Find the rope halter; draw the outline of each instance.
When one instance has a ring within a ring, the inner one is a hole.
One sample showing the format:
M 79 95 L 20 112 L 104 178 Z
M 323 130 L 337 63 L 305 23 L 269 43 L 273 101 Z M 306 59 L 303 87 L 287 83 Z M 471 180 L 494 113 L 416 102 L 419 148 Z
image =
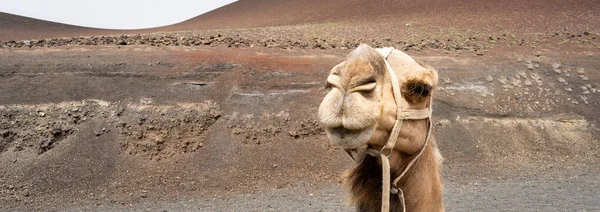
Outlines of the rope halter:
M 424 151 L 428 143 L 430 137 L 432 125 L 431 121 L 432 109 L 432 101 L 430 97 L 429 105 L 424 109 L 407 109 L 402 107 L 402 97 L 399 83 L 395 72 L 386 59 L 394 50 L 393 46 L 389 48 L 376 49 L 383 56 L 390 79 L 391 80 L 393 93 L 397 108 L 396 116 L 396 120 L 386 144 L 380 150 L 368 149 L 365 151 L 369 154 L 380 158 L 382 165 L 382 179 L 383 183 L 382 190 L 382 202 L 381 211 L 389 211 L 390 203 L 390 194 L 397 194 L 403 206 L 403 211 L 406 212 L 404 197 L 402 190 L 397 185 L 398 181 L 403 177 Z M 424 144 L 417 154 L 408 164 L 398 177 L 395 178 L 391 185 L 390 184 L 391 180 L 389 157 L 394 148 L 402 126 L 403 120 L 420 120 L 422 119 L 427 119 L 427 133 Z

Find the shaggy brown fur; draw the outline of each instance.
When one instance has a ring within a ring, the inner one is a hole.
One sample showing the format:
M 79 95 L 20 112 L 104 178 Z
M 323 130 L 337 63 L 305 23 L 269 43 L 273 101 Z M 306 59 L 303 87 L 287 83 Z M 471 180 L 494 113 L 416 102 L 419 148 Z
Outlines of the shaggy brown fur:
M 432 175 L 431 172 L 438 173 L 438 166 L 444 160 L 439 153 L 434 139 L 432 138 L 424 153 L 403 178 L 399 181 L 398 185 L 404 192 L 406 200 L 406 208 L 410 211 L 443 211 L 443 206 L 441 197 L 442 189 L 439 175 Z M 343 178 L 344 178 L 343 185 L 350 190 L 351 195 L 350 202 L 356 206 L 356 211 L 365 212 L 376 212 L 380 211 L 381 204 L 382 180 L 380 159 L 376 157 L 366 154 L 361 154 L 358 159 L 356 165 L 351 169 L 345 172 Z M 401 155 L 401 160 L 391 169 L 392 179 L 395 179 L 405 168 L 407 164 L 412 158 L 410 155 Z M 390 200 L 390 211 L 395 212 L 402 212 L 402 204 L 397 195 L 392 194 Z
M 360 160 L 355 167 L 345 173 L 344 180 L 344 186 L 349 188 L 352 195 L 350 202 L 355 203 L 356 205 L 356 211 L 371 212 L 369 211 L 377 212 L 380 210 L 382 193 L 381 192 L 382 185 L 381 164 L 378 158 L 367 154 L 365 154 Z M 401 211 L 402 206 L 398 198 L 391 197 L 390 206 L 391 211 Z

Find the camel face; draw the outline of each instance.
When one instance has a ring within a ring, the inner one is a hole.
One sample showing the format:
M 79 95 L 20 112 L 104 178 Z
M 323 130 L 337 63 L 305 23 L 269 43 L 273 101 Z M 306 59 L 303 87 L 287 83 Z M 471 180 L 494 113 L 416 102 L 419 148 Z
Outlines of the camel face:
M 370 139 L 376 130 L 382 111 L 382 98 L 381 94 L 383 82 L 383 74 L 381 74 L 381 64 L 375 64 L 367 58 L 369 55 L 357 50 L 350 55 L 348 60 L 338 65 L 331 70 L 327 80 L 327 88 L 331 90 L 325 97 L 322 102 L 319 109 L 319 118 L 320 122 L 324 127 L 329 139 L 334 145 L 346 148 L 353 148 L 365 143 Z
M 327 86 L 330 90 L 321 103 L 319 110 L 319 119 L 326 132 L 331 143 L 339 147 L 350 149 L 366 144 L 384 145 L 387 138 L 396 120 L 396 105 L 389 75 L 383 57 L 374 49 L 366 45 L 361 45 L 348 55 L 347 60 L 339 64 L 332 69 L 327 79 Z M 407 55 L 403 53 L 390 55 L 388 59 L 395 71 L 397 80 L 400 84 L 402 95 L 401 103 L 403 108 L 422 109 L 427 107 L 432 92 L 437 83 L 437 72 L 432 69 L 423 68 Z M 401 143 L 415 143 L 406 147 L 408 152 L 417 149 L 422 142 L 410 142 L 424 140 L 427 128 L 425 120 L 405 120 L 400 135 L 406 142 Z
M 428 136 L 431 131 L 431 99 L 438 82 L 438 75 L 434 69 L 421 66 L 405 53 L 390 48 L 374 49 L 366 45 L 362 45 L 349 54 L 346 60 L 333 68 L 328 75 L 326 87 L 330 89 L 320 105 L 318 114 L 320 122 L 324 127 L 330 141 L 333 145 L 346 149 L 357 164 L 344 175 L 344 184 L 351 189 L 351 202 L 355 203 L 358 211 L 375 211 L 393 209 L 390 211 L 443 211 L 441 183 L 437 166 L 442 160 L 433 138 Z M 392 187 L 402 189 L 404 195 L 394 198 L 384 195 L 390 192 L 390 176 L 397 176 L 392 183 Z M 377 173 L 376 169 L 382 170 L 381 181 L 377 182 Z M 385 156 L 384 147 L 391 148 L 393 144 L 393 149 Z M 405 172 L 414 164 L 411 172 Z M 376 161 L 378 156 L 382 162 Z

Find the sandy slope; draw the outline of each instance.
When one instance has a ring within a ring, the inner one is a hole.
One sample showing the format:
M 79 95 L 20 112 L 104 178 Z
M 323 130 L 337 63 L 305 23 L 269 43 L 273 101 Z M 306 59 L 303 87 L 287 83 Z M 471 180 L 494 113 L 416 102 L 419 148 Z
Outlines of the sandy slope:
M 110 33 L 110 31 L 76 26 L 52 22 L 4 13 L 0 12 L 0 28 L 3 28 L 0 32 L 0 41 L 17 40 L 34 39 L 56 37 L 80 36 L 84 35 L 88 36 L 106 33 Z
M 318 1 L 314 0 L 291 0 L 287 1 L 265 0 L 241 0 L 186 21 L 169 26 L 140 30 L 107 30 L 79 27 L 49 22 L 2 13 L 0 13 L 0 40 L 15 40 L 98 35 L 115 34 L 133 34 L 159 32 L 267 27 L 276 26 L 287 26 L 307 24 L 323 24 L 329 26 L 339 23 L 346 23 L 360 29 L 354 32 L 362 36 L 384 33 L 395 36 L 408 36 L 416 32 L 420 35 L 469 31 L 487 34 L 492 33 L 534 34 L 544 32 L 562 32 L 581 33 L 585 31 L 600 34 L 600 6 L 594 1 L 577 0 L 571 1 L 554 0 L 550 1 L 490 1 L 459 0 L 449 1 L 437 0 L 415 1 L 397 1 L 379 0 L 375 1 L 351 0 Z M 311 31 L 302 31 L 301 33 L 308 33 Z

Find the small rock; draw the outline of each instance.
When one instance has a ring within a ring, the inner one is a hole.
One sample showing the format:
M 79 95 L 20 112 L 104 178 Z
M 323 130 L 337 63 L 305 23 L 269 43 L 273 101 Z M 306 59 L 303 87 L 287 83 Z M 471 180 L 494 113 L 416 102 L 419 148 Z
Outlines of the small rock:
M 521 87 L 521 80 L 517 79 L 518 78 L 514 78 L 511 80 L 511 84 L 515 87 Z
M 516 55 L 516 61 L 518 62 L 522 62 L 523 60 L 521 56 L 520 55 Z
M 572 88 L 570 87 L 566 87 L 565 90 L 571 92 L 572 92 Z
M 561 62 L 557 62 L 559 61 L 552 63 L 552 67 L 555 69 L 559 69 L 561 66 Z
M 528 63 L 527 65 L 527 69 L 532 70 L 534 69 L 534 65 L 532 63 Z
M 587 102 L 588 98 L 584 96 L 580 96 L 580 98 L 584 103 L 585 104 L 589 104 L 589 103 L 588 100 Z
M 298 138 L 299 136 L 299 134 L 295 131 L 290 131 L 288 132 L 290 136 L 294 138 Z
M 585 72 L 584 68 L 578 68 L 577 71 L 577 73 L 583 75 L 581 74 L 585 74 Z
M 536 51 L 534 55 L 537 57 L 540 57 L 542 54 L 542 52 L 540 51 Z
M 541 81 L 541 76 L 540 78 L 539 74 L 535 73 L 531 73 L 533 74 L 530 74 L 531 79 L 535 80 L 536 81 Z
M 580 78 L 581 76 L 582 80 L 587 81 L 590 79 L 588 77 L 584 75 L 580 75 Z
M 489 74 L 486 78 L 486 79 L 488 82 L 492 82 L 493 81 L 493 77 L 490 75 Z
M 554 72 L 558 74 L 561 74 L 562 71 L 559 69 L 554 69 Z
M 507 79 L 505 76 L 500 76 L 498 79 L 498 81 L 502 84 L 506 84 L 508 80 Z
M 447 84 L 452 83 L 452 80 L 450 78 L 446 77 L 444 79 L 443 77 L 443 82 Z
M 520 78 L 527 79 L 527 75 L 525 71 L 519 70 L 521 71 L 517 71 L 517 77 Z

